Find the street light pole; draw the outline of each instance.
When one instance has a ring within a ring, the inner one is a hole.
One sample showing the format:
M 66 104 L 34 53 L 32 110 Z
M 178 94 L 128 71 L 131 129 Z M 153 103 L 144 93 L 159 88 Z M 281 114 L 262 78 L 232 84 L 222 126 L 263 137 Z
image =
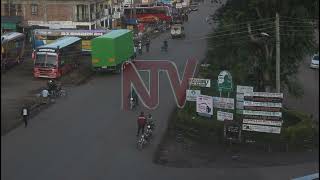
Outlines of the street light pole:
M 276 13 L 276 19 L 275 23 L 276 31 L 276 89 L 277 93 L 280 93 L 280 36 L 279 19 L 279 15 L 280 14 Z

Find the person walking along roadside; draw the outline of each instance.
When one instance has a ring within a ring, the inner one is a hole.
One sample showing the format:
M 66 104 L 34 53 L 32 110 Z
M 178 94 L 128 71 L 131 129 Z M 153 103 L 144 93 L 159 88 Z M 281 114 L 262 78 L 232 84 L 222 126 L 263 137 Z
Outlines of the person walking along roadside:
M 28 110 L 27 106 L 24 106 L 22 109 L 21 113 L 23 120 L 25 124 L 25 127 L 27 127 L 27 123 L 29 114 L 29 108 Z

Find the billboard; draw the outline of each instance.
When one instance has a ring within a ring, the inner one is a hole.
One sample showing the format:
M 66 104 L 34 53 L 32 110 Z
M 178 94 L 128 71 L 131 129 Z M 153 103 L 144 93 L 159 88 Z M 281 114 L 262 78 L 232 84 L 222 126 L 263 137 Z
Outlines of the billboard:
M 277 126 L 282 126 L 282 121 L 274 121 L 270 120 L 254 119 L 243 119 L 243 123 L 248 124 L 264 125 Z
M 259 125 L 247 124 L 243 124 L 242 126 L 242 130 L 249 131 L 263 132 L 268 133 L 273 133 L 280 134 L 281 130 L 281 127 L 267 126 Z
M 201 95 L 201 91 L 199 90 L 191 90 L 187 89 L 186 92 L 186 100 L 189 101 L 196 101 L 198 95 Z
M 246 115 L 250 115 L 265 116 L 269 116 L 282 117 L 282 113 L 280 112 L 276 112 L 260 111 L 244 110 L 243 109 L 243 114 Z
M 210 79 L 203 79 L 195 78 L 191 78 L 189 79 L 189 83 L 191 86 L 206 87 L 211 87 L 211 83 Z
M 196 106 L 196 111 L 199 113 L 207 114 L 209 115 L 213 115 L 213 106 L 212 97 L 210 96 L 203 95 L 199 95 L 198 97 L 197 95 Z
M 225 112 L 221 111 L 217 111 L 217 120 L 221 121 L 228 120 L 233 120 L 233 113 Z
M 234 99 L 232 98 L 228 98 L 216 97 L 212 97 L 213 101 L 213 105 L 215 108 L 226 109 L 234 109 Z

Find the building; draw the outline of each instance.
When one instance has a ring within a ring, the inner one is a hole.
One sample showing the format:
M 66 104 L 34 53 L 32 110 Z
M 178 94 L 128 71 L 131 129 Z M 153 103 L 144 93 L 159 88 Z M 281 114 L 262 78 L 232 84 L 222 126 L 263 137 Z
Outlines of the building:
M 120 19 L 119 15 L 115 18 L 112 6 L 113 6 L 113 2 L 104 0 L 2 0 L 1 3 L 1 16 L 22 16 L 22 26 L 41 26 L 48 27 L 52 29 L 88 29 L 107 28 L 112 26 L 112 22 L 116 19 Z

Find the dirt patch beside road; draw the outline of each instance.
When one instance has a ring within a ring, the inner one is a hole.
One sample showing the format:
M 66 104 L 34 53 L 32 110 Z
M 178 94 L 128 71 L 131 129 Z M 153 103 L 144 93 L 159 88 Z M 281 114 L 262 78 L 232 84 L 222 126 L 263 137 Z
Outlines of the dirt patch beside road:
M 45 104 L 43 101 L 36 97 L 36 94 L 40 92 L 42 88 L 46 87 L 47 79 L 40 78 L 38 79 L 34 78 L 32 72 L 33 66 L 33 62 L 30 58 L 26 58 L 26 60 L 20 64 L 6 71 L 6 73 L 1 75 L 1 136 L 7 133 L 11 130 L 18 126 L 22 123 L 20 115 L 20 110 L 25 103 L 31 110 L 31 114 L 35 114 L 32 112 L 38 111 L 40 106 Z M 63 87 L 71 87 L 82 83 L 92 75 L 92 72 L 90 68 L 91 62 L 90 60 L 91 56 L 82 56 L 80 64 L 78 68 L 67 74 L 57 81 L 62 84 Z

